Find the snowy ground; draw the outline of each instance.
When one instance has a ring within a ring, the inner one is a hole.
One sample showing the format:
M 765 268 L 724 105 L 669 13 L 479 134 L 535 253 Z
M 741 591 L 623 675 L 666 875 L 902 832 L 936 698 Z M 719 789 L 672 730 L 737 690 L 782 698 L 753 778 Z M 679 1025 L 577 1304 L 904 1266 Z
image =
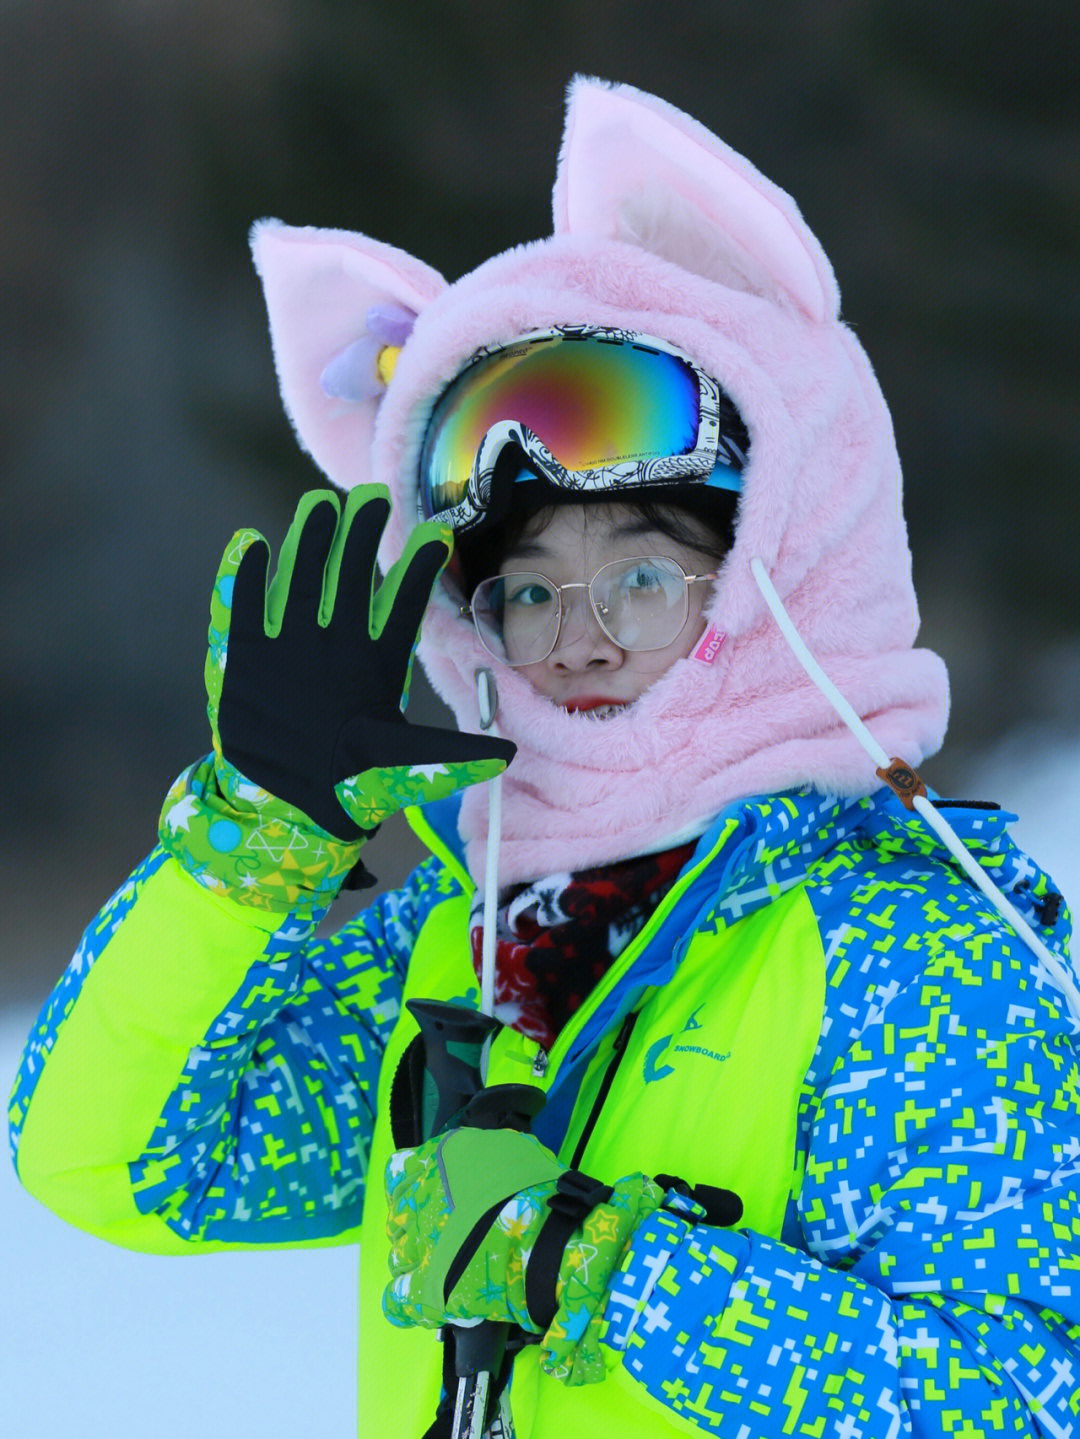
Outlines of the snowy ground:
M 0 1405 L 4 1433 L 24 1439 L 189 1439 L 193 1432 L 227 1433 L 230 1439 L 350 1439 L 354 1433 L 355 1283 L 357 1253 L 354 1249 L 209 1256 L 189 1259 L 154 1258 L 115 1249 L 65 1226 L 19 1189 L 9 1164 L 0 1164 L 0 1258 L 6 1331 L 0 1344 Z M 1021 815 L 1013 834 L 1055 878 L 1075 912 L 1080 904 L 1080 745 L 1048 732 L 1028 731 L 987 755 L 965 777 L 964 796 L 993 798 Z M 33 1015 L 9 1010 L 0 1015 L 0 1077 L 8 1083 Z
M 0 1163 L 0 1270 L 5 1319 L 0 1347 L 0 1432 L 19 1439 L 181 1439 L 206 1432 L 241 1439 L 351 1439 L 355 1434 L 356 1248 L 164 1258 L 123 1251 L 65 1225 L 19 1188 L 10 1162 Z M 33 1015 L 14 1011 L 0 1019 L 0 1068 L 7 1086 Z

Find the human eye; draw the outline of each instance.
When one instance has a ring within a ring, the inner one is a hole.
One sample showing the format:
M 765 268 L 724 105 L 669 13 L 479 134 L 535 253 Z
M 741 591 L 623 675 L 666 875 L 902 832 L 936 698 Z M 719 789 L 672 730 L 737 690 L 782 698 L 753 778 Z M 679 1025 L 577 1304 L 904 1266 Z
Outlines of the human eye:
M 622 586 L 627 592 L 644 594 L 653 593 L 665 587 L 665 581 L 670 579 L 670 574 L 653 559 L 641 558 L 633 562 L 624 573 L 622 579 Z
M 535 577 L 511 577 L 506 579 L 506 605 L 521 608 L 542 606 L 552 602 L 553 596 L 549 587 Z

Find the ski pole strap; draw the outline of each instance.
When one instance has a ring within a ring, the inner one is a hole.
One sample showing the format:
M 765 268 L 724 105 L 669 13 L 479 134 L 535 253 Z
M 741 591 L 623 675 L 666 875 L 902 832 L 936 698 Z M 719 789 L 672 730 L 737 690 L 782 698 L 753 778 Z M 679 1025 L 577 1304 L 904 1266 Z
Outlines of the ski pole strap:
M 525 1273 L 525 1298 L 530 1317 L 544 1332 L 550 1327 L 558 1309 L 556 1293 L 558 1275 L 566 1245 L 574 1232 L 593 1209 L 611 1198 L 613 1188 L 574 1169 L 569 1169 L 558 1178 L 555 1192 L 548 1201 L 548 1213 L 531 1252 Z
M 736 1192 L 704 1184 L 692 1185 L 677 1176 L 658 1174 L 653 1177 L 656 1184 L 665 1191 L 673 1190 L 697 1204 L 705 1211 L 704 1216 L 705 1223 L 719 1227 L 729 1227 L 737 1223 L 742 1216 L 743 1210 L 742 1201 Z

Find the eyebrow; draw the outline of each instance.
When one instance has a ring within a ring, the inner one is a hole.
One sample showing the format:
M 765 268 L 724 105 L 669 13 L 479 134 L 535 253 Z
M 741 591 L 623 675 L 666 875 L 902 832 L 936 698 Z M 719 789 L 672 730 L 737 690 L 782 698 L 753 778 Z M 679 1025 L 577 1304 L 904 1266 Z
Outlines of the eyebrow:
M 507 553 L 506 558 L 543 558 L 555 553 L 542 542 L 542 535 L 534 539 L 521 539 L 512 546 Z M 617 539 L 630 538 L 644 534 L 662 533 L 654 530 L 645 518 L 625 522 L 612 526 L 609 533 L 612 538 Z
M 550 553 L 546 547 L 537 541 L 529 540 L 523 540 L 516 543 L 507 551 L 506 558 L 540 558 Z

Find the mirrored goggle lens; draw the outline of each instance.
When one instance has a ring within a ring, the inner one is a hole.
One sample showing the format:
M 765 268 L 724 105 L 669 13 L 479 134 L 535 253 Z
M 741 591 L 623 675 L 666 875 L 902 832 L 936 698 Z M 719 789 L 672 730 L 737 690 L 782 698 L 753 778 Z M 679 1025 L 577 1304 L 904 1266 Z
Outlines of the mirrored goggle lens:
M 640 343 L 589 336 L 581 338 L 558 336 L 527 340 L 478 361 L 456 378 L 437 403 L 427 430 L 421 461 L 422 503 L 428 517 L 460 503 L 484 435 L 499 421 L 516 421 L 532 431 L 566 470 L 579 471 L 692 453 L 698 440 L 700 387 L 696 371 L 683 359 Z
M 641 557 L 609 563 L 596 573 L 589 591 L 593 610 L 603 630 L 620 648 L 635 651 L 660 650 L 675 640 L 684 625 L 688 613 L 687 586 L 683 571 L 666 557 Z M 470 610 L 482 642 L 490 652 L 511 666 L 526 665 L 543 660 L 552 652 L 559 636 L 561 606 L 559 592 L 543 574 L 524 572 L 483 581 L 474 592 Z M 583 591 L 575 587 L 565 605 L 571 609 L 588 602 Z

